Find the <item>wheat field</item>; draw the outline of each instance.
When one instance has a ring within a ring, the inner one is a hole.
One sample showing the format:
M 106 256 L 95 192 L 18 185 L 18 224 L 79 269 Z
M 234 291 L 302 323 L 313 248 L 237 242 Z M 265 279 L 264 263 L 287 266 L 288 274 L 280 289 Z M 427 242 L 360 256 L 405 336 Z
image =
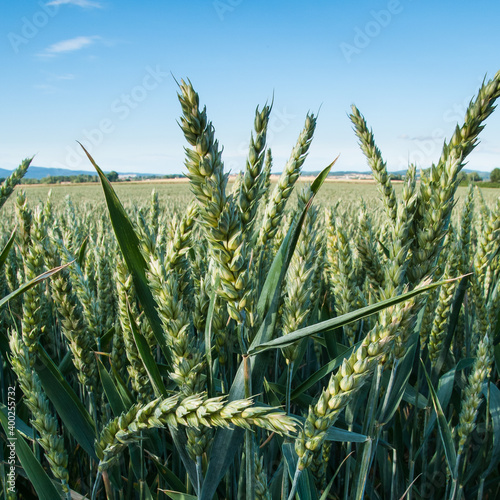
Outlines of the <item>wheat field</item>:
M 2 437 L 0 473 L 3 499 L 295 499 L 494 499 L 500 497 L 500 297 L 500 199 L 498 189 L 458 188 L 458 176 L 500 94 L 500 73 L 484 83 L 434 165 L 417 173 L 417 167 L 410 164 L 403 183 L 391 183 L 383 157 L 361 112 L 353 106 L 350 118 L 375 180 L 373 184 L 341 184 L 325 180 L 335 161 L 310 183 L 300 178 L 316 129 L 316 116 L 309 113 L 279 180 L 271 183 L 272 151 L 265 145 L 271 106 L 257 107 L 245 172 L 229 182 L 216 132 L 191 83 L 179 84 L 180 124 L 186 140 L 185 183 L 109 183 L 93 157 L 87 156 L 101 178 L 101 186 L 18 186 L 32 161 L 26 159 L 0 189 L 2 249 L 0 260 Z

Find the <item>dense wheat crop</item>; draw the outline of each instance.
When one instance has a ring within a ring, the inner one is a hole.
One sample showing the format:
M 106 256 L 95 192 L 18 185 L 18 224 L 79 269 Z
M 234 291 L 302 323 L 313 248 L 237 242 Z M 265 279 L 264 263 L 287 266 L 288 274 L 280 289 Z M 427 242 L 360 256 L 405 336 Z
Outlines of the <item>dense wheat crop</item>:
M 1 189 L 3 251 L 0 255 L 2 436 L 1 498 L 186 499 L 352 499 L 497 498 L 500 493 L 500 346 L 500 200 L 497 190 L 458 189 L 458 175 L 500 93 L 500 73 L 482 86 L 436 163 L 420 173 L 410 164 L 404 182 L 392 185 L 385 163 L 363 116 L 353 106 L 351 120 L 376 181 L 373 185 L 346 187 L 323 181 L 331 165 L 311 184 L 299 180 L 316 129 L 316 116 L 308 114 L 286 166 L 275 166 L 266 139 L 271 106 L 257 107 L 245 171 L 230 185 L 215 130 L 190 83 L 179 84 L 180 124 L 186 139 L 185 171 L 190 183 L 145 185 L 110 185 L 99 168 L 103 188 L 59 186 L 50 193 L 40 188 L 19 189 L 6 201 L 30 164 L 26 160 Z M 270 182 L 271 168 L 283 170 L 278 182 Z

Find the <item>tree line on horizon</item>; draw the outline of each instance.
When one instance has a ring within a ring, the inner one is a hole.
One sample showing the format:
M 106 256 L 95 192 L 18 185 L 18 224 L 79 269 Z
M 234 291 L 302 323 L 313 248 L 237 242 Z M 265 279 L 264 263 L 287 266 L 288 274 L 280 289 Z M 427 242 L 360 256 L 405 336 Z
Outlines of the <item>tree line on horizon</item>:
M 32 178 L 24 178 L 22 182 L 24 184 L 54 184 L 69 183 L 73 184 L 84 183 L 99 183 L 99 176 L 92 174 L 79 174 L 77 175 L 58 175 L 60 176 L 50 175 L 46 176 L 40 179 Z M 125 177 L 121 178 L 117 172 L 113 171 L 106 173 L 106 176 L 110 182 L 128 182 L 135 179 L 131 177 Z M 182 177 L 182 174 L 170 174 L 166 175 L 142 175 L 137 177 L 142 180 L 153 179 L 165 179 Z M 6 179 L 0 177 L 0 184 Z

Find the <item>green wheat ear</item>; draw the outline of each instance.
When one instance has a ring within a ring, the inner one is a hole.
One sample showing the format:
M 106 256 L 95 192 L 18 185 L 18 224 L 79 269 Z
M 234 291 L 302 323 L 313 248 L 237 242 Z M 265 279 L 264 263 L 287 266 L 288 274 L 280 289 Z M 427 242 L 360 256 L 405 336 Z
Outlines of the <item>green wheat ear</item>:
M 274 408 L 252 406 L 252 400 L 239 400 L 226 403 L 223 397 L 207 399 L 201 394 L 196 394 L 181 400 L 178 395 L 165 399 L 156 399 L 145 405 L 137 405 L 127 412 L 112 421 L 104 428 L 96 445 L 96 449 L 100 462 L 99 466 L 101 470 L 106 470 L 114 463 L 118 455 L 126 445 L 142 440 L 141 431 L 156 428 L 162 428 L 168 425 L 175 427 L 182 426 L 196 428 L 209 427 L 229 427 L 233 425 L 249 429 L 254 425 L 281 435 L 287 435 L 296 431 L 297 422 L 278 409 Z
M 316 117 L 312 114 L 308 114 L 305 121 L 304 127 L 300 135 L 287 163 L 284 168 L 279 180 L 272 193 L 271 198 L 265 210 L 264 216 L 258 238 L 258 246 L 265 246 L 275 235 L 278 230 L 284 211 L 286 203 L 292 192 L 294 186 L 300 175 L 301 168 L 307 156 L 308 151 L 311 144 L 316 126 Z
M 15 187 L 22 179 L 25 175 L 33 159 L 34 158 L 30 158 L 22 161 L 22 162 L 3 183 L 0 187 L 0 208 L 4 205 L 7 200 L 12 193 Z

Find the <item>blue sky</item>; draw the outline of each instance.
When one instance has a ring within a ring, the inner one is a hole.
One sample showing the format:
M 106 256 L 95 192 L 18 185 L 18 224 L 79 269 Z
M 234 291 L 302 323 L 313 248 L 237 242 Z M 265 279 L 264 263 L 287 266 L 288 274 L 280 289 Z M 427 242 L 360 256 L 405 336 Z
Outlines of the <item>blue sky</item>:
M 320 170 L 340 153 L 337 170 L 367 170 L 366 162 L 358 146 L 347 115 L 354 102 L 370 124 L 390 170 L 405 168 L 410 159 L 423 168 L 438 159 L 444 138 L 449 137 L 485 76 L 492 77 L 500 68 L 500 2 L 492 0 L 431 2 L 421 0 L 333 1 L 193 0 L 185 2 L 108 0 L 32 0 L 3 2 L 0 20 L 0 113 L 0 167 L 12 169 L 25 157 L 36 154 L 35 165 L 92 170 L 74 141 L 85 143 L 102 169 L 124 172 L 182 173 L 184 139 L 176 121 L 180 113 L 174 77 L 191 79 L 224 147 L 225 168 L 234 172 L 243 168 L 256 106 L 275 98 L 268 139 L 275 158 L 274 171 L 281 171 L 301 129 L 307 112 L 320 110 L 316 134 L 304 170 Z M 479 146 L 470 157 L 468 167 L 486 171 L 500 166 L 500 111 L 490 117 Z

